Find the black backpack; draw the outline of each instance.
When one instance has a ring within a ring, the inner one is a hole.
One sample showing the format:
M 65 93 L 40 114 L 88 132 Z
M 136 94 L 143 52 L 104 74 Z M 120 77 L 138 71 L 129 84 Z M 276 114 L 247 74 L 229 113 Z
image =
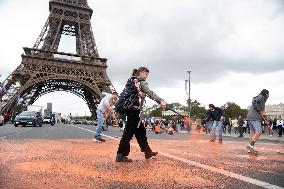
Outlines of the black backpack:
M 121 114 L 127 113 L 126 112 L 126 111 L 131 109 L 135 103 L 136 102 L 140 103 L 137 101 L 139 100 L 138 91 L 136 87 L 133 82 L 135 80 L 133 79 L 138 79 L 139 83 L 140 82 L 143 80 L 140 78 L 134 77 L 130 77 L 132 78 L 129 78 L 126 84 L 124 89 L 120 95 L 120 96 L 116 104 L 115 105 L 115 111 Z

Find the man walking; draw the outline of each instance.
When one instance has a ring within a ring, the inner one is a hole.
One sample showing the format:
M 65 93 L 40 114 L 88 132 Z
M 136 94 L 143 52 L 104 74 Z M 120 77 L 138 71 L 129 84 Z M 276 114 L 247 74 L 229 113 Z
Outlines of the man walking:
M 211 138 L 210 142 L 215 142 L 216 138 L 216 128 L 219 132 L 219 138 L 218 143 L 222 143 L 222 134 L 223 130 L 222 127 L 223 123 L 222 122 L 223 114 L 223 110 L 221 108 L 217 107 L 216 108 L 213 104 L 209 104 L 209 109 L 208 113 L 207 122 L 211 119 L 213 121 L 212 136 L 212 140 Z
M 240 133 L 239 137 L 243 137 L 243 133 L 244 131 L 243 126 L 245 123 L 242 117 L 240 116 L 239 115 L 238 122 L 237 121 L 239 128 L 239 133 Z
M 97 112 L 98 125 L 96 130 L 95 137 L 94 135 L 96 141 L 99 142 L 104 142 L 105 140 L 101 138 L 101 133 L 104 121 L 108 116 L 108 115 L 111 111 L 112 110 L 112 106 L 117 99 L 118 95 L 118 93 L 116 92 L 111 93 L 113 94 L 106 94 L 102 100 L 101 101 L 97 108 L 96 114 Z
M 256 151 L 255 146 L 254 146 L 257 140 L 260 136 L 262 133 L 262 121 L 264 121 L 263 115 L 264 113 L 265 108 L 265 104 L 269 96 L 269 91 L 265 89 L 263 89 L 258 96 L 254 97 L 252 101 L 252 104 L 248 112 L 247 117 L 247 121 L 249 122 L 250 132 L 251 132 L 250 139 L 250 144 L 247 146 L 248 152 L 255 151 Z
M 282 137 L 282 129 L 283 121 L 280 116 L 279 119 L 277 121 L 278 135 L 278 137 Z
M 230 117 L 228 120 L 228 133 L 231 134 L 232 124 L 232 119 Z

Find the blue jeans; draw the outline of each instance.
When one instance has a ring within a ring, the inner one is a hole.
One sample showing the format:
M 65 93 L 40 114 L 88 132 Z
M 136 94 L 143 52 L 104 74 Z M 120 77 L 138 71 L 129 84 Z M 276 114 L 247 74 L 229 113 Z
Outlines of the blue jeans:
M 98 122 L 98 124 L 94 138 L 95 137 L 97 139 L 101 138 L 101 133 L 103 125 L 104 119 L 103 112 L 99 110 L 96 110 Z
M 213 121 L 208 121 L 206 124 L 208 128 L 208 129 L 212 130 L 213 125 Z
M 219 140 L 222 140 L 222 125 L 223 125 L 222 121 L 214 121 L 213 124 L 212 132 L 212 136 L 215 141 L 216 137 L 216 129 L 220 130 L 219 131 Z

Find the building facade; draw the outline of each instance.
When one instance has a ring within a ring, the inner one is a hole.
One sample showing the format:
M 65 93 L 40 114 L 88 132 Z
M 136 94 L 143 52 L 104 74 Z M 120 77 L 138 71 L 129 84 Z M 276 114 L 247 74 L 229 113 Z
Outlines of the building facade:
M 281 117 L 281 119 L 284 119 L 284 104 L 282 103 L 278 104 L 270 105 L 266 105 L 265 110 L 267 117 L 272 118 L 277 118 L 277 119 Z

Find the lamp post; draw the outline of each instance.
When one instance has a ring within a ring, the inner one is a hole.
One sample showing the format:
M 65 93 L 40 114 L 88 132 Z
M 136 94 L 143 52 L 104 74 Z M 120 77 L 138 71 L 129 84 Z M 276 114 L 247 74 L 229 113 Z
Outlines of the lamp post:
M 187 70 L 188 75 L 189 73 L 188 84 L 188 117 L 190 117 L 191 109 L 191 105 L 190 92 L 191 88 L 190 87 L 190 76 L 191 70 Z

